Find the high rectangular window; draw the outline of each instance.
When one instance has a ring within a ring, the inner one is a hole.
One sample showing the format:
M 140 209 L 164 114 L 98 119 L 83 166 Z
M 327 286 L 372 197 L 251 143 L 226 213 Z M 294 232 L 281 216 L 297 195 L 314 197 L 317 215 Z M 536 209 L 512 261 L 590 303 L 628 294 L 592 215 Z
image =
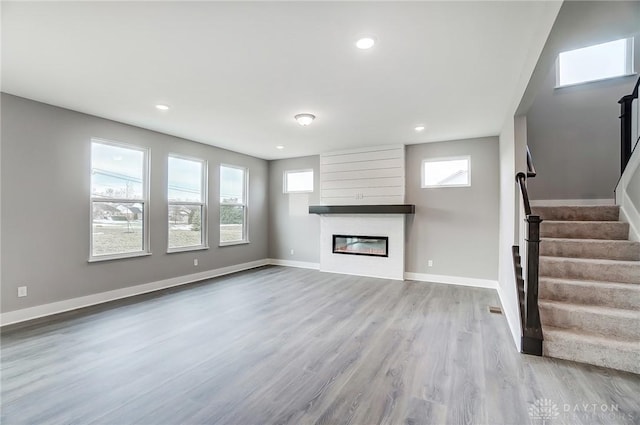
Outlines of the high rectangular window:
M 292 193 L 313 192 L 314 177 L 312 168 L 307 170 L 289 170 L 284 172 L 283 183 L 283 189 L 284 193 Z
M 633 38 L 627 38 L 560 53 L 557 60 L 557 78 L 556 85 L 559 87 L 629 75 L 633 74 Z
M 422 160 L 422 188 L 451 187 L 462 187 L 471 185 L 470 157 L 466 156 L 462 157 L 438 158 Z
M 113 259 L 148 254 L 148 150 L 140 147 L 124 145 L 93 138 L 91 156 L 91 220 L 90 261 Z
M 207 248 L 206 222 L 207 214 L 207 204 L 206 200 L 207 186 L 207 163 L 203 160 L 183 157 L 175 155 L 168 155 L 168 185 L 167 189 L 168 201 L 168 252 Z
M 247 168 L 229 165 L 220 165 L 220 245 L 225 245 L 248 242 L 247 221 L 247 192 L 248 172 Z

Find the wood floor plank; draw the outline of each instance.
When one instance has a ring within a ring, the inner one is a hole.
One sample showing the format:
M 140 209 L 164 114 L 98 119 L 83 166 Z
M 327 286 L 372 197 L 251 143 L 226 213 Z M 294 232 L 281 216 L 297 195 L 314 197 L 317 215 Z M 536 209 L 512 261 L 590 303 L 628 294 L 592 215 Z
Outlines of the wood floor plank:
M 500 305 L 495 290 L 407 281 L 401 282 L 282 267 L 264 267 L 199 283 L 93 307 L 4 329 L 0 339 L 1 419 L 2 424 L 228 424 L 233 425 L 272 424 L 515 424 L 536 423 L 534 403 L 548 402 L 557 409 L 552 424 L 640 424 L 640 376 L 559 360 L 517 354 L 504 316 L 488 313 L 488 305 Z

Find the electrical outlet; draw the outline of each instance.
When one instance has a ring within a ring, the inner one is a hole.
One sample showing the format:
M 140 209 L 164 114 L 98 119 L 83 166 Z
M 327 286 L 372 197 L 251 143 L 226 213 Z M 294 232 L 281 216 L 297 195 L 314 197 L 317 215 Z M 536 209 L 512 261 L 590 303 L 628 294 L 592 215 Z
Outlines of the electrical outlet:
M 294 255 L 294 249 L 291 249 L 290 251 L 290 255 Z
M 20 286 L 22 287 L 18 287 L 18 297 L 26 297 L 27 295 L 27 286 Z
M 428 260 L 428 267 L 432 267 L 433 265 L 433 260 Z
M 193 265 L 196 266 L 198 266 L 199 262 L 198 264 L 198 260 L 196 257 L 193 261 Z

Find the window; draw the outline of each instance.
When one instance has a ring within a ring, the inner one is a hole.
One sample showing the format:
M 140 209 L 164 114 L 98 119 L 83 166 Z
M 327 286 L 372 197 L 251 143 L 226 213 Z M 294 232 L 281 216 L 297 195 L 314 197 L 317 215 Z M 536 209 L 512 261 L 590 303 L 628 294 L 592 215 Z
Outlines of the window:
M 633 74 L 633 38 L 627 38 L 565 52 L 559 54 L 556 67 L 557 71 L 556 85 L 559 87 L 593 81 Z
M 95 139 L 92 141 L 91 162 L 91 214 L 90 261 L 104 260 L 148 254 L 148 151 L 144 148 L 122 145 Z
M 459 187 L 470 186 L 470 157 L 455 157 L 447 158 L 425 159 L 422 163 L 422 188 L 447 187 Z
M 247 190 L 248 173 L 246 168 L 228 165 L 220 165 L 220 245 L 227 245 L 248 242 L 246 221 L 247 215 L 247 203 L 246 194 Z
M 293 170 L 284 172 L 283 183 L 283 189 L 284 193 L 313 192 L 314 181 L 313 180 L 313 169 L 307 170 Z
M 198 159 L 191 159 L 169 154 L 168 161 L 168 185 L 167 189 L 168 199 L 168 252 L 207 248 L 206 229 L 207 206 L 206 202 L 207 184 L 206 162 Z

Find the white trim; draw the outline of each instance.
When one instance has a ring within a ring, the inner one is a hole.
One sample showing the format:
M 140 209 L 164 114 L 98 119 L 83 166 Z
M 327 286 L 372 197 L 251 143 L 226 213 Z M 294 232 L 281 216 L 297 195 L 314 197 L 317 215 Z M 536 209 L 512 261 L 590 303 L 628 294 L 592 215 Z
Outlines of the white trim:
M 519 322 L 513 323 L 511 316 L 507 311 L 505 307 L 507 304 L 504 300 L 504 298 L 500 284 L 497 288 L 498 296 L 502 306 L 503 314 L 506 319 L 517 351 L 521 353 L 521 341 L 520 318 L 518 317 L 514 318 Z
M 421 165 L 421 189 L 446 188 L 467 187 L 471 187 L 471 155 L 464 155 L 462 156 L 436 157 L 423 159 Z M 467 160 L 467 182 L 463 184 L 437 184 L 427 185 L 425 181 L 426 174 L 425 169 L 425 163 L 440 162 L 459 161 L 461 160 Z
M 173 247 L 169 246 L 169 238 L 167 238 L 167 253 L 181 252 L 195 250 L 204 250 L 209 248 L 208 243 L 209 240 L 208 229 L 208 161 L 202 158 L 192 157 L 174 153 L 169 153 L 166 158 L 167 184 L 167 216 L 168 218 L 172 206 L 195 206 L 199 205 L 201 210 L 200 222 L 201 243 L 196 246 L 183 246 Z M 201 185 L 200 202 L 188 201 L 171 201 L 168 196 L 169 192 L 169 181 L 170 167 L 169 162 L 171 158 L 179 160 L 200 163 L 201 165 Z M 170 219 L 167 222 L 167 232 L 170 233 Z
M 405 280 L 411 280 L 429 282 L 458 285 L 492 289 L 498 289 L 498 284 L 497 280 L 482 279 L 444 275 L 427 274 L 410 272 L 405 272 L 404 275 Z
M 177 277 L 119 289 L 61 301 L 32 307 L 0 314 L 0 326 L 4 326 L 38 318 L 120 299 L 182 285 L 250 269 L 267 265 L 271 262 L 267 258 L 254 261 Z
M 320 264 L 318 263 L 289 260 L 277 259 L 268 259 L 268 263 L 271 265 L 285 266 L 290 267 L 319 270 Z
M 311 169 L 307 169 L 285 170 L 283 172 L 283 194 L 309 193 L 313 193 L 314 189 L 314 181 L 315 177 L 313 168 L 309 168 Z M 306 173 L 311 171 L 312 181 L 312 186 L 310 190 L 299 190 L 295 191 L 291 190 L 288 190 L 288 182 L 287 177 L 289 174 L 302 173 Z
M 367 147 L 342 150 L 327 152 L 319 154 L 322 157 L 344 155 L 370 152 L 391 150 L 400 149 L 404 149 L 405 145 L 403 144 L 397 144 L 393 145 L 384 145 Z
M 640 229 L 636 227 L 636 224 L 640 225 L 640 213 L 635 207 L 625 190 L 622 194 L 623 200 L 620 207 L 620 220 L 629 224 L 629 240 L 638 242 L 640 239 Z
M 544 200 L 531 200 L 531 206 L 587 206 L 603 206 L 601 205 L 611 206 L 615 205 L 615 201 L 612 197 L 611 199 L 566 199 Z
M 123 259 L 140 257 L 151 256 L 152 254 L 151 252 L 141 251 L 136 251 L 136 252 L 117 254 L 109 254 L 97 256 L 93 256 L 88 259 L 87 262 L 90 263 L 117 260 Z

